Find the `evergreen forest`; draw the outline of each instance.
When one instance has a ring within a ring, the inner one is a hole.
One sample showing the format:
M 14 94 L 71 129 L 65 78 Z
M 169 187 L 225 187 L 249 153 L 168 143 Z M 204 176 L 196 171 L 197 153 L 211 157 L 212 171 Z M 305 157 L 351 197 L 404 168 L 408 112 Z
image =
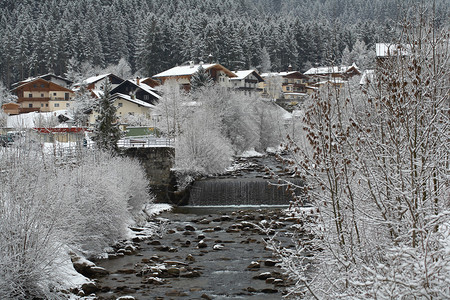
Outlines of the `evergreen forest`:
M 118 63 L 122 59 L 127 61 L 133 73 L 138 73 L 142 76 L 150 76 L 186 61 L 217 61 L 231 70 L 257 68 L 261 71 L 285 71 L 290 63 L 294 69 L 304 71 L 311 66 L 329 64 L 339 64 L 344 52 L 352 51 L 356 44 L 372 51 L 376 42 L 390 42 L 396 39 L 396 27 L 402 17 L 399 12 L 415 5 L 416 0 L 232 0 L 40 0 L 1 0 L 0 5 L 0 80 L 8 87 L 13 83 L 28 77 L 52 72 L 58 75 L 65 75 L 69 69 L 85 63 L 100 67 Z M 435 9 L 437 14 L 436 24 L 443 23 L 448 15 L 448 1 L 436 0 Z

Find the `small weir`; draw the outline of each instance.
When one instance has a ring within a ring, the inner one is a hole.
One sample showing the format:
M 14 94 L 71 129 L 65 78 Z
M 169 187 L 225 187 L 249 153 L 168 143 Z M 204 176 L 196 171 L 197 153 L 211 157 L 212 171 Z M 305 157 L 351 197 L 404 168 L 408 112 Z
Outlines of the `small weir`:
M 236 161 L 236 169 L 216 177 L 208 178 L 195 181 L 190 190 L 190 194 L 188 203 L 190 206 L 227 205 L 241 205 L 245 206 L 264 205 L 289 205 L 293 199 L 293 194 L 300 195 L 300 188 L 288 190 L 286 184 L 282 184 L 278 184 L 278 178 L 283 183 L 287 180 L 297 187 L 303 186 L 301 180 L 292 176 L 291 172 L 276 160 L 274 156 L 269 155 L 263 157 L 241 158 Z M 269 169 L 274 173 L 270 174 Z
M 191 189 L 189 201 L 189 205 L 195 206 L 216 205 L 242 205 L 246 206 L 257 205 L 289 205 L 293 198 L 291 192 L 284 186 L 278 186 L 275 181 L 270 182 L 269 180 L 261 178 L 253 178 L 240 177 L 236 178 L 217 178 L 201 180 L 194 183 Z M 301 184 L 300 180 L 295 179 L 290 180 L 295 184 Z

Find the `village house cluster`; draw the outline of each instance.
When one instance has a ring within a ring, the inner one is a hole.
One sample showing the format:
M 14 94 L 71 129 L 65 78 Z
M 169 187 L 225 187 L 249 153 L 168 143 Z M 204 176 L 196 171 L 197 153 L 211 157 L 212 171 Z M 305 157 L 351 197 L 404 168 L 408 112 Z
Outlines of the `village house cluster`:
M 200 67 L 204 68 L 216 85 L 227 88 L 231 88 L 249 93 L 254 92 L 260 93 L 264 97 L 274 100 L 296 102 L 325 84 L 332 84 L 341 86 L 350 76 L 361 74 L 355 65 L 347 67 L 329 67 L 313 68 L 304 73 L 293 71 L 291 66 L 284 72 L 259 74 L 256 70 L 245 70 L 231 71 L 219 63 L 213 63 L 207 64 L 190 62 L 185 65 L 177 66 L 148 78 L 123 79 L 113 74 L 105 74 L 87 78 L 79 83 L 74 83 L 67 79 L 53 74 L 47 74 L 23 80 L 12 85 L 12 91 L 17 97 L 17 102 L 4 104 L 2 108 L 6 114 L 11 115 L 33 112 L 53 112 L 70 108 L 77 93 L 81 90 L 89 90 L 93 100 L 98 99 L 103 95 L 102 89 L 107 79 L 111 85 L 110 96 L 117 108 L 117 114 L 119 118 L 126 115 L 149 115 L 161 96 L 155 88 L 169 80 L 175 80 L 183 90 L 190 91 L 190 80 L 193 74 L 197 72 Z M 96 116 L 94 110 L 90 114 L 88 126 L 94 124 Z

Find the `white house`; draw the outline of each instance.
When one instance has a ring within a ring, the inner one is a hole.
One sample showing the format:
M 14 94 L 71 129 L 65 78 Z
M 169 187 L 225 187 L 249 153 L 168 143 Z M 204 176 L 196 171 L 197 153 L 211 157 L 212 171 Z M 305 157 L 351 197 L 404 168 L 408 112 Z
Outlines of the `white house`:
M 213 64 L 195 64 L 191 61 L 188 65 L 177 66 L 153 76 L 154 79 L 160 80 L 163 85 L 166 80 L 175 80 L 186 90 L 190 90 L 190 80 L 193 74 L 197 72 L 201 66 L 207 71 L 214 82 L 218 85 L 224 87 L 231 87 L 230 79 L 238 76 L 223 66 L 217 63 Z
M 243 70 L 239 71 L 234 71 L 234 73 L 238 76 L 236 77 L 230 78 L 233 89 L 234 88 L 238 90 L 249 91 L 256 91 L 258 87 L 258 83 L 262 82 L 265 80 L 254 70 Z

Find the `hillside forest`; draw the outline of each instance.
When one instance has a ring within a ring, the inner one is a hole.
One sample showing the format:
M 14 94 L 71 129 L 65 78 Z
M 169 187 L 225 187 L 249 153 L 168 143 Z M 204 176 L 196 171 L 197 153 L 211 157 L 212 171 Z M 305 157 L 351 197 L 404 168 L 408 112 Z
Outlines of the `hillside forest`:
M 260 71 L 285 71 L 290 63 L 294 69 L 302 71 L 317 64 L 338 64 L 347 52 L 373 50 L 375 42 L 388 42 L 394 40 L 401 11 L 419 1 L 377 0 L 372 1 L 358 0 L 308 0 L 304 1 L 286 0 L 227 0 L 223 1 L 205 0 L 107 0 L 59 0 L 25 1 L 5 0 L 0 2 L 0 79 L 7 88 L 13 83 L 28 77 L 52 72 L 58 75 L 67 75 L 80 69 L 83 64 L 101 68 L 124 61 L 132 73 L 138 73 L 142 76 L 150 76 L 186 61 L 217 61 L 231 70 L 256 68 Z M 435 6 L 437 24 L 444 22 L 448 9 L 445 0 L 437 0 Z

